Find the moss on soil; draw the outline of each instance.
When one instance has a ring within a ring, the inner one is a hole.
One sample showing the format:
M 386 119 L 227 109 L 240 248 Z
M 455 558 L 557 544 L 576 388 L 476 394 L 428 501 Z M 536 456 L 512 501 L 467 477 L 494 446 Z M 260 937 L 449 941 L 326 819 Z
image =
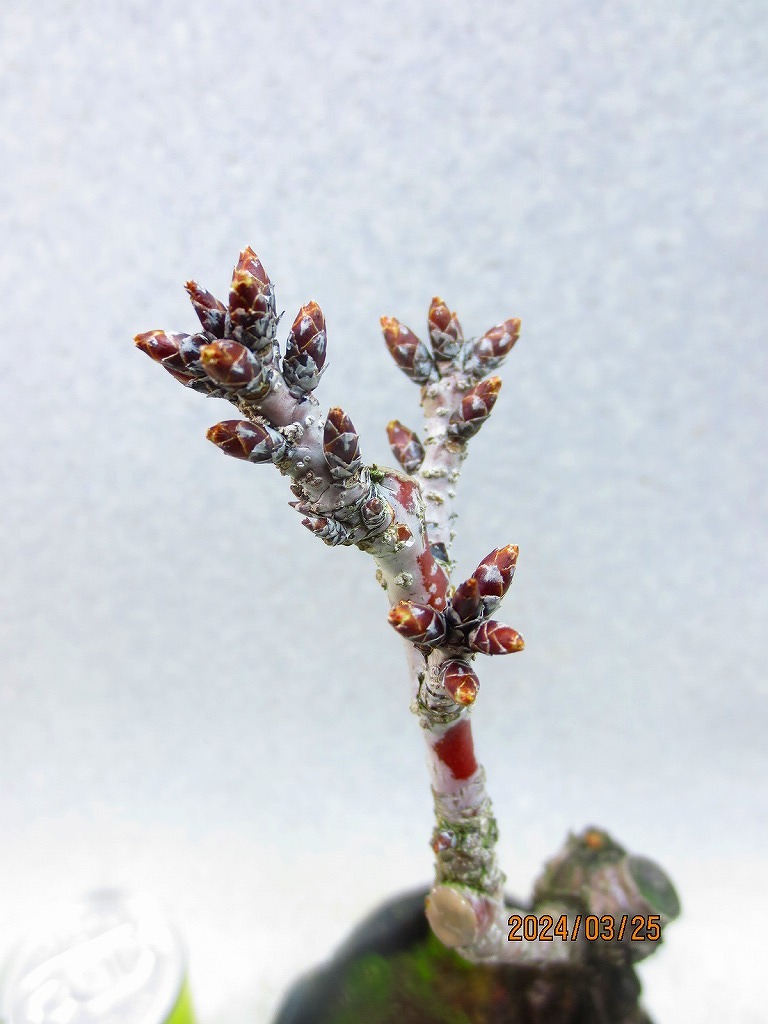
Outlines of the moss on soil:
M 631 969 L 606 968 L 537 970 L 532 968 L 503 969 L 470 965 L 430 936 L 408 951 L 387 957 L 371 953 L 353 962 L 347 973 L 344 986 L 323 1018 L 323 1024 L 649 1024 L 637 1003 L 639 986 Z

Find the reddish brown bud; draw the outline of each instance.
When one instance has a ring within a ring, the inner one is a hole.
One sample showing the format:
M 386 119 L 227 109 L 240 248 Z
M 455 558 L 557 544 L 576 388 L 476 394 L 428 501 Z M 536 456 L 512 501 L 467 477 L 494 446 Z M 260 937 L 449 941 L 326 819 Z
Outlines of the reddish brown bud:
M 444 663 L 441 669 L 441 681 L 446 691 L 454 702 L 462 706 L 469 706 L 475 702 L 480 684 L 477 675 L 466 662 L 458 660 L 451 660 Z
M 163 366 L 173 376 L 184 384 L 194 386 L 199 379 L 206 376 L 200 361 L 200 348 L 207 343 L 207 339 L 201 335 L 192 336 L 180 333 L 155 330 L 138 335 L 134 338 L 137 347 Z
M 205 372 L 210 378 L 229 390 L 243 390 L 250 396 L 261 397 L 268 391 L 269 387 L 263 368 L 258 359 L 244 346 L 230 339 L 223 339 L 204 346 L 200 349 L 200 361 Z
M 185 286 L 196 313 L 204 330 L 218 338 L 223 338 L 226 333 L 226 307 L 208 291 L 202 288 L 195 281 L 188 281 Z
M 508 589 L 513 577 L 519 552 L 518 545 L 508 545 L 502 548 L 495 549 L 481 561 L 474 573 L 479 589 L 479 594 L 486 612 L 491 612 L 496 608 Z
M 314 390 L 319 382 L 325 364 L 327 341 L 324 316 L 318 304 L 313 301 L 301 308 L 295 319 L 288 337 L 282 366 L 284 379 L 294 397 L 299 397 Z
M 388 620 L 398 633 L 418 646 L 429 647 L 438 647 L 445 637 L 446 629 L 446 623 L 443 615 L 430 606 L 403 600 L 391 609 L 388 616 Z
M 184 365 L 179 354 L 179 347 L 181 340 L 190 336 L 181 333 L 153 330 L 135 336 L 134 341 L 137 347 L 155 361 L 165 365 L 168 370 L 184 371 Z
M 217 424 L 209 429 L 206 437 L 227 454 L 237 458 L 259 463 L 272 461 L 277 462 L 284 457 L 287 445 L 284 437 L 276 430 L 267 424 L 245 420 L 229 420 Z
M 511 627 L 495 621 L 490 620 L 481 624 L 479 628 L 469 636 L 469 645 L 471 650 L 488 655 L 499 655 L 517 652 L 523 650 L 524 644 L 522 636 Z
M 422 385 L 439 378 L 431 353 L 426 346 L 412 331 L 394 318 L 382 317 L 380 322 L 388 349 L 399 368 L 414 382 Z
M 429 337 L 436 360 L 449 362 L 455 359 L 463 345 L 463 334 L 461 326 L 455 312 L 451 312 L 446 304 L 438 297 L 434 297 L 431 303 L 428 316 Z
M 493 371 L 500 365 L 519 337 L 521 324 L 519 319 L 513 318 L 487 331 L 485 335 L 476 341 L 472 346 L 465 363 L 465 369 L 478 379 Z
M 392 420 L 386 427 L 389 442 L 394 455 L 399 463 L 407 473 L 415 473 L 421 465 L 425 454 L 424 449 L 417 435 L 397 420 Z
M 288 337 L 287 348 L 294 348 L 299 355 L 311 354 L 318 365 L 322 365 L 325 357 L 326 331 L 324 316 L 320 307 L 314 300 L 301 308 L 294 321 Z
M 359 447 L 359 438 L 352 422 L 340 407 L 334 407 L 329 410 L 324 429 L 324 441 L 323 448 L 326 461 L 333 477 L 339 480 L 346 480 L 359 469 L 361 462 Z
M 479 616 L 482 607 L 478 583 L 476 577 L 470 577 L 469 579 L 459 584 L 451 600 L 451 606 L 461 622 L 471 622 Z
M 475 435 L 488 418 L 500 391 L 502 383 L 500 377 L 492 377 L 475 385 L 463 398 L 459 409 L 452 415 L 447 428 L 447 433 L 450 437 L 465 442 Z
M 269 347 L 276 332 L 277 321 L 273 286 L 257 255 L 248 247 L 242 251 L 233 275 L 229 297 L 229 306 L 233 337 L 248 347 L 259 350 Z

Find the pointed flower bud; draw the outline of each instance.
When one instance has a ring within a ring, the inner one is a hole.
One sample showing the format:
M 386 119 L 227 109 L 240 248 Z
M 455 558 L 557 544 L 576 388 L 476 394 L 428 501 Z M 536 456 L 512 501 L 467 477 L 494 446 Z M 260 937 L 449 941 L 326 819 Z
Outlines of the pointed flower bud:
M 331 518 L 310 516 L 302 520 L 302 524 L 329 546 L 343 545 L 352 543 L 352 532 L 343 524 Z
M 514 575 L 519 549 L 517 545 L 506 545 L 505 547 L 495 549 L 481 561 L 474 573 L 483 607 L 486 614 L 493 612 L 507 591 Z
M 282 434 L 266 423 L 246 420 L 229 420 L 217 424 L 209 429 L 206 437 L 226 453 L 236 458 L 258 463 L 273 461 L 277 463 L 286 455 L 287 443 Z
M 381 317 L 381 326 L 388 349 L 399 368 L 415 383 L 422 385 L 438 379 L 438 374 L 431 354 L 426 346 L 412 331 L 394 318 Z
M 137 347 L 155 361 L 164 366 L 169 372 L 178 373 L 189 373 L 180 354 L 180 345 L 182 340 L 190 336 L 176 332 L 168 332 L 157 330 L 152 330 L 135 336 L 134 340 Z
M 348 479 L 358 470 L 361 464 L 358 435 L 349 417 L 338 407 L 329 409 L 324 429 L 324 442 L 323 447 L 325 458 L 334 479 L 341 481 Z
M 521 324 L 519 319 L 513 318 L 489 330 L 481 338 L 470 344 L 468 353 L 465 359 L 465 370 L 478 380 L 499 367 L 519 337 Z
M 434 297 L 431 303 L 428 316 L 429 335 L 435 359 L 439 362 L 449 362 L 455 359 L 461 349 L 463 342 L 463 334 L 461 326 L 455 312 L 451 312 L 446 304 L 438 297 Z
M 446 629 L 446 623 L 443 614 L 430 606 L 403 600 L 390 610 L 388 617 L 390 623 L 398 633 L 418 646 L 431 648 L 439 646 L 445 637 Z
M 425 455 L 424 449 L 417 435 L 397 420 L 392 420 L 386 427 L 388 438 L 393 454 L 406 473 L 415 473 L 421 465 Z
M 242 251 L 231 282 L 229 298 L 229 306 L 232 336 L 247 347 L 256 351 L 260 351 L 270 347 L 275 336 L 277 323 L 274 288 L 258 256 L 248 247 Z
M 452 438 L 459 441 L 465 442 L 475 435 L 488 418 L 500 391 L 502 383 L 500 377 L 492 377 L 475 385 L 463 398 L 459 409 L 451 416 L 446 433 Z
M 517 652 L 523 650 L 524 644 L 522 636 L 511 627 L 492 620 L 488 620 L 480 625 L 477 630 L 470 634 L 469 641 L 470 650 L 488 655 L 499 655 Z
M 453 701 L 462 706 L 471 706 L 475 701 L 480 685 L 478 677 L 467 662 L 459 660 L 449 660 L 442 665 L 441 672 L 441 682 L 446 691 Z
M 206 375 L 199 358 L 201 349 L 209 340 L 202 335 L 191 336 L 181 333 L 156 330 L 137 335 L 134 340 L 137 347 L 163 366 L 169 373 L 182 383 L 195 388 Z
M 226 307 L 209 292 L 193 281 L 188 281 L 185 286 L 195 311 L 204 330 L 217 338 L 223 338 L 226 333 Z
M 462 623 L 471 622 L 479 617 L 482 607 L 477 578 L 473 576 L 458 586 L 451 600 L 451 606 Z
M 317 387 L 325 365 L 327 340 L 324 316 L 318 304 L 313 301 L 301 308 L 294 321 L 286 343 L 286 350 L 282 365 L 283 376 L 291 394 L 297 398 L 312 391 Z
M 229 391 L 238 391 L 250 398 L 262 398 L 270 390 L 271 372 L 243 345 L 230 339 L 223 339 L 201 347 L 200 358 L 203 369 L 208 376 Z

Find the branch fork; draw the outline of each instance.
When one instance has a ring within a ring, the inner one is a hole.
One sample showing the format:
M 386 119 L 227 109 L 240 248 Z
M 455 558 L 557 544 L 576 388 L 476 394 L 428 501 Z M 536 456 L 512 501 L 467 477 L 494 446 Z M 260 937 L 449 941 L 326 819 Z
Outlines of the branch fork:
M 390 604 L 389 622 L 406 643 L 412 700 L 425 739 L 435 807 L 435 828 L 431 837 L 437 875 L 425 909 L 434 933 L 468 959 L 477 962 L 579 960 L 585 955 L 582 943 L 508 942 L 504 878 L 496 859 L 497 829 L 482 769 L 475 757 L 469 712 L 479 695 L 480 679 L 472 664 L 478 654 L 497 656 L 519 652 L 525 647 L 519 632 L 493 617 L 512 582 L 518 555 L 514 544 L 496 548 L 483 558 L 469 579 L 451 584 L 456 489 L 467 446 L 488 419 L 500 394 L 501 380 L 494 374 L 519 337 L 520 320 L 508 319 L 476 339 L 465 340 L 457 315 L 438 297 L 432 299 L 427 316 L 428 344 L 393 317 L 380 320 L 385 343 L 398 368 L 420 387 L 424 422 L 423 439 L 397 419 L 387 425 L 388 440 L 400 470 L 364 464 L 358 434 L 348 414 L 334 406 L 324 415 L 314 393 L 326 368 L 327 329 L 321 307 L 313 300 L 299 309 L 280 353 L 274 287 L 256 253 L 246 247 L 234 270 L 226 306 L 192 280 L 185 286 L 202 329 L 194 335 L 154 330 L 136 336 L 136 345 L 185 386 L 209 396 L 229 399 L 242 417 L 217 423 L 207 436 L 224 453 L 250 463 L 271 463 L 291 479 L 292 505 L 302 517 L 302 524 L 328 545 L 356 546 L 372 555 Z M 567 875 L 567 885 L 539 885 L 540 905 L 568 913 L 592 891 L 589 870 L 569 874 L 560 862 L 544 878 Z M 590 842 L 573 838 L 563 857 L 582 863 Z M 607 837 L 596 844 L 613 871 L 615 849 Z M 603 888 L 608 876 L 596 871 Z

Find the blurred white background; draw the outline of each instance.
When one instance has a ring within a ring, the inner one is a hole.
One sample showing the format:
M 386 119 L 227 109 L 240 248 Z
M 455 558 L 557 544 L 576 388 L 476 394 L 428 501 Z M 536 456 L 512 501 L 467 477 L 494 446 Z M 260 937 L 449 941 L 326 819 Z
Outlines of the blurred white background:
M 106 883 L 153 890 L 189 940 L 192 985 L 202 1024 L 266 1024 L 290 980 L 329 953 L 368 907 L 431 876 L 431 803 L 417 722 L 410 714 L 402 648 L 388 626 L 372 563 L 356 550 L 326 548 L 299 525 L 284 478 L 224 457 L 203 436 L 232 407 L 185 391 L 132 346 L 134 333 L 156 327 L 192 331 L 197 323 L 181 285 L 191 276 L 223 298 L 240 247 L 254 245 L 275 282 L 285 332 L 300 304 L 316 298 L 327 317 L 331 359 L 318 396 L 350 413 L 369 461 L 391 462 L 383 426 L 394 416 L 418 429 L 418 391 L 392 365 L 377 328 L 380 314 L 395 315 L 422 334 L 430 296 L 443 295 L 471 335 L 518 314 L 524 331 L 503 372 L 505 386 L 492 418 L 473 443 L 461 483 L 457 558 L 466 573 L 495 545 L 520 544 L 519 570 L 502 615 L 526 636 L 524 655 L 485 661 L 474 729 L 502 829 L 501 854 L 511 889 L 523 894 L 568 831 L 594 822 L 665 866 L 680 890 L 685 915 L 642 971 L 647 1006 L 658 1021 L 763 1021 L 766 992 L 766 578 L 768 9 L 756 0 L 431 3 L 401 0 L 351 5 L 140 0 L 130 4 L 5 0 L 0 13 L 0 278 L 2 285 L 0 812 L 0 957 L 46 901 Z

